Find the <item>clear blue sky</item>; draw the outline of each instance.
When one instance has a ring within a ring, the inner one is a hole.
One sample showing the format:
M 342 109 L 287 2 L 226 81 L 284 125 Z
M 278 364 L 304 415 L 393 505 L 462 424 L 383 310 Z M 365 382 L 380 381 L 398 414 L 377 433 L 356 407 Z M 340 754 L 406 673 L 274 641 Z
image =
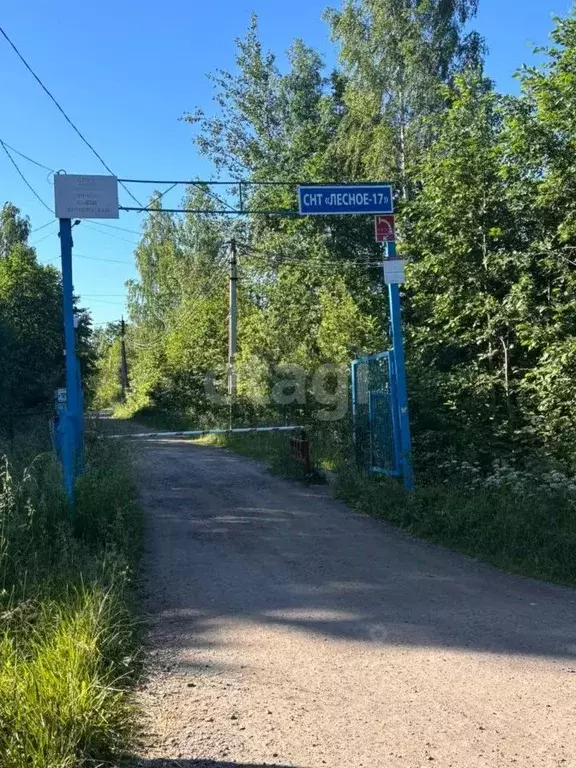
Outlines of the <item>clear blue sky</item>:
M 198 105 L 211 110 L 212 88 L 205 75 L 214 69 L 233 67 L 234 38 L 245 33 L 251 11 L 259 13 L 263 43 L 281 56 L 294 37 L 300 37 L 323 53 L 331 65 L 336 55 L 321 15 L 328 0 L 214 0 L 206 3 L 195 0 L 173 0 L 169 3 L 100 0 L 96 3 L 47 3 L 42 0 L 3 0 L 0 22 L 35 70 L 116 174 L 126 178 L 177 178 L 210 177 L 211 169 L 193 147 L 191 127 L 178 118 Z M 0 137 L 9 144 L 47 166 L 73 173 L 106 173 L 76 135 L 6 43 L 0 37 Z M 480 12 L 473 26 L 485 36 L 490 52 L 486 69 L 501 90 L 516 90 L 512 75 L 520 64 L 533 62 L 530 43 L 546 44 L 554 14 L 566 15 L 571 6 L 570 0 L 480 0 Z M 123 313 L 124 282 L 135 275 L 132 253 L 138 235 L 84 223 L 75 229 L 75 288 L 97 323 L 116 319 Z M 33 228 L 40 227 L 52 218 L 24 185 L 4 154 L 0 151 L 0 201 L 10 200 L 30 216 Z M 42 261 L 57 260 L 56 223 L 31 236 Z M 52 189 L 45 172 L 17 156 L 20 167 L 41 196 L 52 206 Z M 107 222 L 138 233 L 141 215 L 124 213 L 119 221 Z M 133 189 L 145 197 L 152 189 Z

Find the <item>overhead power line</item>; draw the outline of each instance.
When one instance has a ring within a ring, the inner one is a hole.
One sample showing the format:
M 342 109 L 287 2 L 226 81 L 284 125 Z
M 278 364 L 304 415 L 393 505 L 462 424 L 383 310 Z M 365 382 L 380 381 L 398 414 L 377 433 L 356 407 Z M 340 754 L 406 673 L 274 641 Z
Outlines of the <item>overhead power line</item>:
M 221 197 L 212 192 L 207 188 L 198 183 L 192 181 L 188 183 L 194 187 L 211 197 L 230 210 L 234 210 L 233 206 L 232 206 L 221 198 Z
M 50 225 L 56 223 L 56 219 L 51 219 L 51 220 L 40 226 L 32 230 L 30 234 L 33 234 L 43 229 L 44 229 Z
M 92 260 L 104 262 L 108 262 L 122 264 L 126 266 L 133 266 L 135 263 L 118 259 L 102 257 L 91 256 L 80 254 L 73 253 L 73 258 L 87 259 Z M 62 257 L 57 256 L 48 260 L 44 263 L 49 263 L 57 261 Z
M 138 243 L 116 234 L 105 230 L 99 229 L 97 223 L 92 221 L 84 220 L 83 222 L 85 226 L 99 233 L 99 234 L 106 235 L 115 239 L 128 243 L 133 246 L 137 246 Z
M 55 173 L 55 170 L 37 161 L 13 147 L 11 145 L 4 141 L 4 145 L 13 152 L 31 163 L 39 167 L 52 173 Z
M 43 90 L 54 104 L 72 128 L 83 142 L 111 175 L 115 177 L 115 174 L 94 147 L 74 123 L 57 100 L 44 84 L 40 78 L 28 63 L 24 57 L 3 28 L 0 25 L 0 32 L 18 57 Z M 119 182 L 131 198 L 142 208 L 142 205 L 123 182 Z
M 57 231 L 53 231 L 49 232 L 44 235 L 30 244 L 31 247 L 35 247 L 38 244 L 46 239 L 55 235 Z M 57 221 L 53 221 L 55 222 L 51 222 L 57 227 Z
M 78 258 L 87 259 L 105 262 L 109 262 L 123 264 L 127 266 L 133 266 L 135 262 L 130 262 L 128 261 L 110 258 L 102 257 L 91 256 L 79 254 L 74 253 L 74 258 Z
M 290 255 L 266 250 L 249 245 L 245 243 L 239 243 L 239 248 L 249 254 L 278 259 L 278 264 L 287 263 L 291 265 L 299 265 L 320 268 L 331 266 L 346 266 L 351 265 L 364 267 L 371 266 L 382 266 L 383 260 L 381 259 L 377 260 L 373 258 L 363 259 L 359 258 L 323 259 L 314 260 L 301 256 Z
M 46 202 L 42 198 L 26 178 L 18 165 L 12 156 L 4 141 L 0 138 L 0 144 L 8 157 L 10 161 L 25 184 L 37 199 L 49 212 L 54 213 L 54 212 Z
M 148 207 L 151 211 L 155 209 L 150 209 L 150 206 L 159 201 L 175 187 L 178 185 L 176 183 L 172 183 L 170 186 L 156 197 L 154 199 L 149 205 Z
M 104 227 L 132 234 L 138 235 L 139 237 L 142 236 L 142 232 L 135 230 L 127 228 L 109 224 L 100 221 L 92 220 L 90 222 L 91 226 L 100 227 Z M 109 234 L 108 232 L 104 234 Z
M 98 299 L 89 297 L 85 295 L 81 295 L 80 300 L 81 302 L 85 301 L 88 303 L 93 303 L 91 302 L 99 303 L 116 306 L 124 306 L 124 303 L 122 302 L 109 301 L 104 299 Z
M 33 164 L 55 175 L 56 170 L 47 166 L 32 158 L 12 146 L 8 143 L 0 139 L 9 150 L 14 153 Z M 160 200 L 173 189 L 177 186 L 179 182 L 172 182 L 167 189 L 157 195 L 147 208 L 151 210 L 149 206 Z M 141 236 L 141 232 L 101 222 L 94 222 L 101 226 L 106 226 L 111 228 L 133 233 Z M 126 189 L 123 183 L 119 179 L 119 183 Z M 137 202 L 138 202 L 135 197 L 132 198 Z

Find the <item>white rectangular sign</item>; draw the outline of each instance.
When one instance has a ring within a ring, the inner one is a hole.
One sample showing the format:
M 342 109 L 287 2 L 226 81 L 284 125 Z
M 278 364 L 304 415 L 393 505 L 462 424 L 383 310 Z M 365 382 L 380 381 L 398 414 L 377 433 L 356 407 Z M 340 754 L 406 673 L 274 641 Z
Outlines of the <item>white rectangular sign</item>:
M 86 176 L 82 175 L 55 174 L 54 179 L 56 217 L 61 218 L 80 219 L 119 218 L 118 187 L 118 180 L 115 176 L 99 175 Z
M 386 284 L 401 284 L 405 282 L 405 259 L 385 259 L 383 263 L 384 267 L 384 278 Z

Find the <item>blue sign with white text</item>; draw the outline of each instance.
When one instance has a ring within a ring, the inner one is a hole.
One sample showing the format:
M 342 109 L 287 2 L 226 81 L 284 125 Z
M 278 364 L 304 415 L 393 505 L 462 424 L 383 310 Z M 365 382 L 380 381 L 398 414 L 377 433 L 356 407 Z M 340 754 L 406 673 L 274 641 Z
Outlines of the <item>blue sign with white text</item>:
M 299 210 L 302 215 L 335 215 L 358 214 L 393 214 L 393 206 L 392 187 L 388 184 L 374 184 L 372 185 L 338 185 L 326 186 L 312 185 L 299 187 Z

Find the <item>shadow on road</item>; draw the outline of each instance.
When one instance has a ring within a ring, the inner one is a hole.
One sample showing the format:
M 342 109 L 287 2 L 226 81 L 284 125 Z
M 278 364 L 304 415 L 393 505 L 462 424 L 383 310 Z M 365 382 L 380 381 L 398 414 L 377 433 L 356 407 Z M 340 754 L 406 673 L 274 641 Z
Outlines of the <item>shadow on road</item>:
M 167 647 L 210 647 L 215 640 L 211 632 L 214 622 L 234 620 L 288 626 L 319 635 L 383 645 L 460 648 L 481 652 L 576 657 L 576 591 L 508 575 L 445 550 L 419 542 L 378 521 L 353 512 L 318 489 L 308 488 L 269 475 L 261 465 L 226 452 L 179 441 L 152 441 L 142 446 L 141 494 L 148 520 L 147 557 L 149 568 L 147 609 L 151 624 L 164 628 L 156 639 Z

